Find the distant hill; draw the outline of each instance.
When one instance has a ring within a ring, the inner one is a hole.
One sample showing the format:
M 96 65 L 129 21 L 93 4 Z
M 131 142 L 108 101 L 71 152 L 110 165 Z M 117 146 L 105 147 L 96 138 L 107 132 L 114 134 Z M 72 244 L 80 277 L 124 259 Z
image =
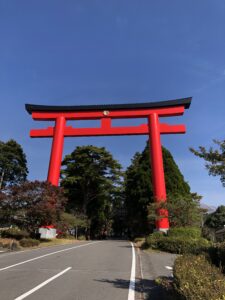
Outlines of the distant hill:
M 210 206 L 206 204 L 202 203 L 200 203 L 200 207 L 207 210 L 207 213 L 213 213 L 217 208 L 218 207 L 212 206 Z

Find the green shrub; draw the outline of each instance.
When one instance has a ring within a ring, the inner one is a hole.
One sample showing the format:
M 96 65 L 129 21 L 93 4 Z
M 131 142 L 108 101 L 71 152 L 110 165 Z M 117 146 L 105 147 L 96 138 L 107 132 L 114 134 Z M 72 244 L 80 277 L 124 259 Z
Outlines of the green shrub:
M 210 247 L 208 252 L 211 260 L 213 264 L 214 264 L 222 269 L 223 273 L 225 273 L 225 242 L 221 242 L 223 243 L 219 243 L 215 244 L 211 247 Z
M 144 247 L 148 248 L 149 247 L 153 249 L 158 249 L 159 247 L 159 242 L 163 240 L 164 238 L 164 234 L 160 232 L 154 232 L 154 233 L 149 235 L 149 236 L 146 237 L 146 241 Z
M 40 243 L 40 241 L 35 239 L 28 238 L 24 238 L 20 240 L 20 245 L 23 247 L 29 247 L 38 246 Z
M 40 243 L 51 242 L 53 240 L 49 238 L 42 238 L 38 241 L 40 241 Z
M 171 234 L 167 235 L 167 236 L 159 232 L 156 232 L 148 236 L 146 239 L 145 247 L 149 247 L 153 249 L 157 249 L 168 252 L 179 254 L 190 253 L 195 254 L 199 254 L 203 251 L 205 251 L 212 245 L 209 241 L 205 239 L 200 237 L 196 231 L 195 233 L 195 228 L 193 231 L 188 229 L 187 232 L 182 228 L 178 228 L 175 230 L 171 229 Z M 189 236 L 194 236 L 199 238 L 192 238 Z
M 29 233 L 27 231 L 14 228 L 9 228 L 11 229 L 3 230 L 1 233 L 1 237 L 4 238 L 12 238 L 18 240 L 20 240 L 24 238 L 28 238 L 29 237 Z
M 225 242 L 221 243 L 218 246 L 218 256 L 219 264 L 225 274 Z
M 74 239 L 76 238 L 72 235 L 68 233 L 61 233 L 57 235 L 57 238 L 60 239 Z
M 161 250 L 168 252 L 179 254 L 191 253 L 194 254 L 199 254 L 202 252 L 207 250 L 210 245 L 210 243 L 206 240 L 202 238 L 198 239 L 199 240 L 194 240 L 182 238 L 176 237 L 178 238 L 166 237 L 164 238 L 159 240 L 158 243 L 158 248 Z
M 171 228 L 168 232 L 168 236 L 175 237 L 181 237 L 186 238 L 197 239 L 201 238 L 201 229 L 197 227 L 174 227 L 176 228 Z
M 183 300 L 225 300 L 225 278 L 219 269 L 209 263 L 205 256 L 201 255 L 197 256 L 191 255 L 185 255 L 177 258 L 174 265 L 174 280 L 173 285 L 175 294 L 179 295 L 179 298 Z M 174 299 L 178 299 L 175 296 Z
M 86 237 L 84 235 L 80 235 L 79 237 L 78 235 L 78 240 L 86 240 Z

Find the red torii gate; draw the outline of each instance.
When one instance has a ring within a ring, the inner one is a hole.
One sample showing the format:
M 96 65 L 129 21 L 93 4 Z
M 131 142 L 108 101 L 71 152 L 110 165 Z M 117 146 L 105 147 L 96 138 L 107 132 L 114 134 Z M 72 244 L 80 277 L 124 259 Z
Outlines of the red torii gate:
M 144 103 L 128 104 L 98 105 L 76 106 L 50 106 L 26 104 L 26 109 L 34 120 L 45 121 L 55 121 L 55 126 L 44 129 L 32 129 L 29 135 L 33 138 L 53 137 L 52 147 L 47 180 L 54 185 L 58 186 L 59 181 L 64 141 L 64 137 L 104 136 L 125 135 L 149 135 L 152 174 L 153 190 L 155 201 L 166 201 L 166 192 L 160 134 L 178 134 L 185 133 L 186 130 L 184 125 L 171 125 L 159 122 L 159 117 L 163 117 L 178 116 L 183 114 L 185 109 L 189 108 L 192 99 L 191 97 L 181 99 L 165 101 Z M 111 127 L 111 119 L 126 119 L 128 118 L 146 118 L 148 123 L 137 126 L 129 126 Z M 98 128 L 76 128 L 66 125 L 66 120 L 101 120 L 101 126 Z M 156 229 L 162 231 L 167 231 L 169 228 L 168 213 L 166 209 L 158 209 L 157 213 L 160 217 L 156 221 Z

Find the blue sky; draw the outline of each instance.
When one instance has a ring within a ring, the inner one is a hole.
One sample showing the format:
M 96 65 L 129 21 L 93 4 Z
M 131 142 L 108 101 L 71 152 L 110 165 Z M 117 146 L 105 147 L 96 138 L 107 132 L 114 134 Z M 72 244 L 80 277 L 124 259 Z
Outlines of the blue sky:
M 202 145 L 209 147 L 212 143 L 212 139 L 224 139 L 225 121 L 225 4 L 223 0 L 186 1 L 180 0 L 162 1 L 144 0 L 140 1 L 76 0 L 59 1 L 55 0 L 10 0 L 0 0 L 0 140 L 6 141 L 12 137 L 22 145 L 27 156 L 30 180 L 37 179 L 42 180 L 46 178 L 51 145 L 51 139 L 29 139 L 29 129 L 49 126 L 49 123 L 34 122 L 23 107 L 25 103 L 56 105 L 67 105 L 117 103 L 131 103 L 166 100 L 192 96 L 194 100 L 189 110 L 181 117 L 167 119 L 168 123 L 185 123 L 188 132 L 184 135 L 170 135 L 162 137 L 162 142 L 172 153 L 193 192 L 197 192 L 203 196 L 203 202 L 214 206 L 225 204 L 225 194 L 219 179 L 209 176 L 202 161 L 191 153 L 187 148 Z M 64 155 L 69 153 L 78 145 L 93 144 L 99 146 L 105 146 L 124 167 L 128 166 L 135 152 L 143 150 L 147 138 L 142 136 L 112 137 L 71 138 L 65 140 Z

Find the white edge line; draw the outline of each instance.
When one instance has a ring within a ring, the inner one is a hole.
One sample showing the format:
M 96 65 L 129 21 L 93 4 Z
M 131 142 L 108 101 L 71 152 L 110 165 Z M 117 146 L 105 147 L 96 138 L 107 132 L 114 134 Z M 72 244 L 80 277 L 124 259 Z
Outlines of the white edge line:
M 37 247 L 33 249 L 29 249 L 14 251 L 15 252 L 4 251 L 2 251 L 6 253 L 1 255 L 0 254 L 0 259 L 4 257 L 10 256 L 23 253 L 26 252 L 26 253 L 31 252 L 33 252 L 39 250 L 43 250 L 47 249 L 60 247 L 72 245 L 74 243 L 70 243 L 66 244 L 63 244 L 53 245 L 42 247 Z
M 136 266 L 135 251 L 133 243 L 131 241 L 132 251 L 132 262 L 131 271 L 130 280 L 128 296 L 128 300 L 134 300 L 135 298 L 135 270 Z
M 95 242 L 93 242 L 86 244 L 84 244 L 68 248 L 60 250 L 46 254 L 30 259 L 14 264 L 6 267 L 0 268 L 0 272 L 1 271 L 12 268 L 16 266 L 24 264 L 38 259 L 42 258 L 58 253 L 68 251 L 73 249 L 82 247 L 90 245 L 101 242 L 99 241 Z
M 73 267 L 69 267 L 59 273 L 53 276 L 40 284 L 27 292 L 16 298 L 13 300 L 21 300 L 32 294 L 36 291 L 38 290 L 52 281 L 65 273 L 71 269 Z

